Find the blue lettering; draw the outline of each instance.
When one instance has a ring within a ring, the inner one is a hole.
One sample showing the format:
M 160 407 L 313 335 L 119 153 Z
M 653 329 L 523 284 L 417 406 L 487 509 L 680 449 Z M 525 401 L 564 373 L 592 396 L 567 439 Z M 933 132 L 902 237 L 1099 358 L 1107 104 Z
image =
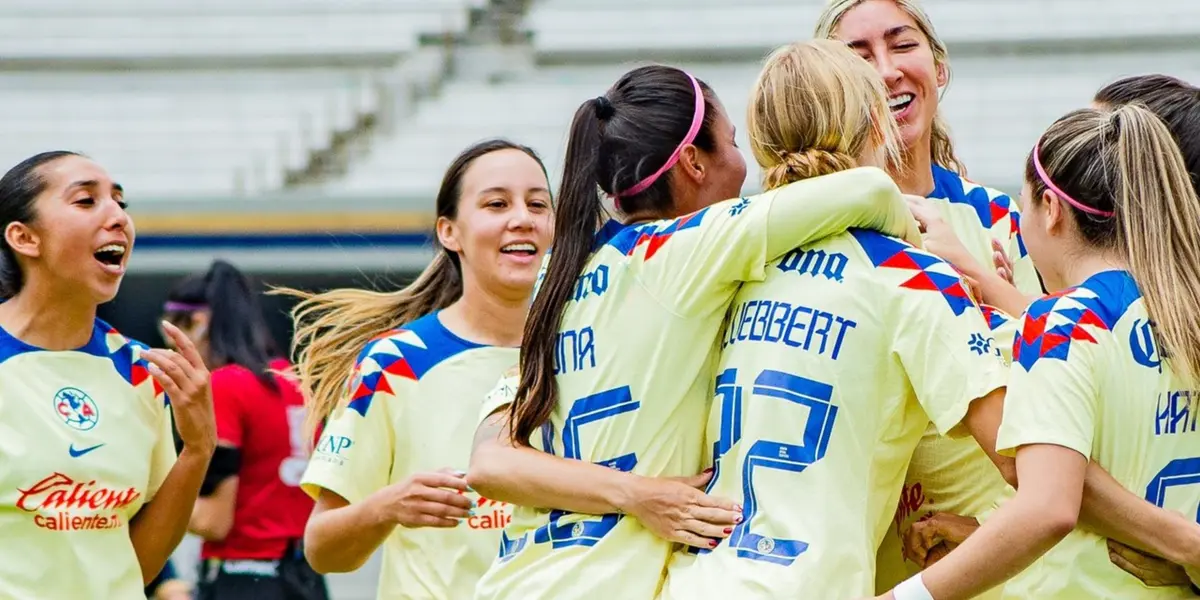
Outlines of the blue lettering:
M 600 296 L 608 290 L 608 265 L 600 265 L 595 270 L 583 274 L 577 279 L 574 294 L 572 299 L 577 302 L 592 296 Z
M 560 332 L 556 335 L 556 348 L 553 368 L 556 375 L 568 372 L 577 372 L 596 367 L 594 336 L 594 331 L 590 326 L 577 330 L 568 330 Z
M 319 443 L 316 449 L 317 452 L 336 455 L 340 455 L 343 450 L 347 449 L 353 445 L 353 441 L 349 437 L 329 435 L 323 438 Z
M 1143 322 L 1139 319 L 1134 322 L 1129 335 L 1129 340 L 1132 357 L 1140 365 L 1150 368 L 1157 369 L 1160 374 L 1162 372 L 1161 359 L 1157 351 L 1154 336 L 1153 323 L 1149 321 Z
M 855 321 L 829 312 L 789 303 L 766 300 L 751 300 L 730 309 L 725 331 L 722 337 L 722 349 L 734 344 L 745 341 L 779 343 L 795 348 L 830 355 L 834 360 L 838 359 L 848 331 L 858 326 Z
M 806 275 L 814 277 L 823 277 L 831 281 L 842 282 L 844 278 L 844 271 L 848 263 L 848 259 L 844 254 L 836 252 L 828 253 L 823 250 L 805 250 L 795 249 L 786 254 L 777 264 L 777 268 L 783 272 L 793 272 L 799 275 Z
M 1200 415 L 1195 403 L 1200 400 L 1200 395 L 1188 390 L 1172 391 L 1165 394 L 1160 394 L 1156 402 L 1155 435 L 1171 435 L 1196 431 L 1197 419 Z

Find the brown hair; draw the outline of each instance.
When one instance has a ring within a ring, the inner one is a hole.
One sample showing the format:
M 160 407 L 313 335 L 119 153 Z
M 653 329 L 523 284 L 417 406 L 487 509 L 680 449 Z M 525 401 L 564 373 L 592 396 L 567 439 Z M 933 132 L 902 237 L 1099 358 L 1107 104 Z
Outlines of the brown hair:
M 463 288 L 459 256 L 440 246 L 435 235 L 433 239 L 435 257 L 414 282 L 401 290 L 386 292 L 357 289 L 338 289 L 316 294 L 293 289 L 278 289 L 273 291 L 302 299 L 291 311 L 296 330 L 293 346 L 294 358 L 302 389 L 306 391 L 306 426 L 310 432 L 331 415 L 343 398 L 358 355 L 374 337 L 450 305 L 461 297 Z M 522 151 L 542 165 L 542 161 L 533 149 L 506 140 L 494 139 L 475 144 L 459 154 L 445 172 L 436 199 L 436 216 L 455 219 L 461 195 L 461 183 L 468 169 L 476 159 L 496 151 L 513 149 Z

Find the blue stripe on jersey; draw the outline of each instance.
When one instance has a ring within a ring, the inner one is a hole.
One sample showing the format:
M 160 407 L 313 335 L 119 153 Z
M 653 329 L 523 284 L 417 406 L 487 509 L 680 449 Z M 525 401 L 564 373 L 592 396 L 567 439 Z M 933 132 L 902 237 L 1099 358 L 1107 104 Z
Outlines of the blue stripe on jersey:
M 148 362 L 140 358 L 134 361 L 134 354 L 148 348 L 144 344 L 121 335 L 115 328 L 97 317 L 94 322 L 92 335 L 87 344 L 72 351 L 110 360 L 116 372 L 132 386 L 137 387 L 150 378 Z M 0 363 L 23 354 L 39 352 L 53 352 L 26 343 L 16 338 L 0 327 Z M 160 385 L 154 381 L 155 393 L 161 393 Z M 169 405 L 169 400 L 164 393 L 164 402 Z
M 677 232 L 697 227 L 701 224 L 710 207 L 706 207 L 700 210 L 666 222 L 659 222 L 625 226 L 613 221 L 608 222 L 598 235 L 596 249 L 606 244 L 611 245 L 622 253 L 628 256 L 641 244 L 649 244 L 645 256 L 647 260 Z
M 1038 299 L 1029 306 L 1024 317 L 1021 330 L 1014 340 L 1013 359 L 1028 371 L 1041 359 L 1067 360 L 1072 343 L 1079 340 L 1097 344 L 1096 338 L 1083 326 L 1090 326 L 1102 331 L 1111 331 L 1132 304 L 1142 296 L 1132 276 L 1126 271 L 1114 270 L 1097 273 L 1078 286 Z
M 933 174 L 935 187 L 932 193 L 927 197 L 945 199 L 951 203 L 965 204 L 971 206 L 975 211 L 983 228 L 990 228 L 1001 220 L 1010 216 L 1012 203 L 1011 199 L 1005 195 L 999 195 L 994 199 L 990 197 L 986 189 L 980 186 L 966 192 L 963 179 L 956 173 L 938 165 L 933 165 Z
M 878 268 L 892 268 L 911 271 L 914 275 L 899 286 L 917 290 L 935 291 L 940 293 L 956 316 L 961 315 L 972 306 L 973 302 L 958 276 L 930 269 L 941 264 L 941 271 L 955 272 L 952 267 L 939 258 L 916 248 L 898 239 L 886 236 L 876 231 L 861 229 L 851 229 L 850 233 L 858 242 L 874 266 Z
M 351 396 L 349 407 L 364 417 L 376 392 L 392 393 L 385 373 L 417 381 L 439 364 L 463 352 L 488 346 L 462 339 L 445 328 L 438 319 L 439 311 L 420 318 L 406 325 L 381 335 L 370 342 L 360 354 L 355 369 L 356 374 L 350 384 Z

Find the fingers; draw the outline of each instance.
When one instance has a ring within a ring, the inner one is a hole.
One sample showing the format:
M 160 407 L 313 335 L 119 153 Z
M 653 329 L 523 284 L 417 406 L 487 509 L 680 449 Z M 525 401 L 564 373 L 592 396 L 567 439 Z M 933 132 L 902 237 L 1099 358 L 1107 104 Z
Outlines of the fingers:
M 733 501 L 720 497 L 701 493 L 696 495 L 691 498 L 692 503 L 697 507 L 708 508 L 713 508 L 735 513 L 740 517 L 742 513 L 742 507 Z
M 727 528 L 731 526 L 739 524 L 743 518 L 740 508 L 732 509 L 712 507 L 704 507 L 698 506 L 692 508 L 688 511 L 691 520 L 708 524 L 720 529 Z
M 694 518 L 686 520 L 681 523 L 681 530 L 689 532 L 701 537 L 713 539 L 722 539 L 727 537 L 732 534 L 735 523 L 716 523 L 703 519 Z
M 469 490 L 466 480 L 464 478 L 465 474 L 459 475 L 463 471 L 445 470 L 434 472 L 419 473 L 412 476 L 411 480 L 415 483 L 432 488 L 447 488 L 465 492 Z
M 698 474 L 688 477 L 675 478 L 675 480 L 698 490 L 703 491 L 708 485 L 714 474 L 714 470 L 710 468 Z
M 429 516 L 438 518 L 457 519 L 464 519 L 468 517 L 473 516 L 470 510 L 470 502 L 467 500 L 467 507 L 451 505 L 443 502 L 432 500 L 415 499 L 408 505 L 411 510 L 420 515 Z
M 935 521 L 931 520 L 915 522 L 904 535 L 903 552 L 906 558 L 924 568 L 931 548 L 942 542 L 941 532 Z
M 669 541 L 677 542 L 688 546 L 700 548 L 714 548 L 720 543 L 716 540 L 700 536 L 685 530 L 678 530 L 668 537 Z
M 141 357 L 149 363 L 149 372 L 163 387 L 169 397 L 177 401 L 182 401 L 188 399 L 183 390 L 183 386 L 188 384 L 189 380 L 181 365 L 170 356 L 173 352 L 165 350 L 149 350 L 142 352 Z
M 196 349 L 190 338 L 175 326 L 167 321 L 163 320 L 161 324 L 164 331 L 170 338 L 185 360 L 194 368 L 198 370 L 206 370 L 203 360 Z

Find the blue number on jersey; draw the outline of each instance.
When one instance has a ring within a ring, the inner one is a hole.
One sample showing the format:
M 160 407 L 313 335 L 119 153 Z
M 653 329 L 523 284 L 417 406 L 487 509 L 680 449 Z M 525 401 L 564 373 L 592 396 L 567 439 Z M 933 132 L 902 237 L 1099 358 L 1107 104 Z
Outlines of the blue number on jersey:
M 588 396 L 573 402 L 563 426 L 562 439 L 565 457 L 580 460 L 582 456 L 579 431 L 582 426 L 636 410 L 640 407 L 640 403 L 633 400 L 630 387 L 624 386 Z M 534 543 L 552 543 L 552 549 L 576 545 L 592 546 L 616 526 L 623 516 L 616 514 L 605 515 L 596 519 L 580 520 L 563 524 L 559 520 L 574 513 L 554 509 L 549 516 L 549 523 L 534 531 Z M 596 463 L 623 471 L 631 471 L 637 463 L 636 453 L 629 453 Z M 547 443 L 546 448 L 551 451 L 553 446 Z
M 755 470 L 772 469 L 799 473 L 825 456 L 838 409 L 831 402 L 833 389 L 830 385 L 779 371 L 767 369 L 758 374 L 753 387 L 753 395 L 762 397 L 776 398 L 808 407 L 809 411 L 801 444 L 764 440 L 755 441 L 748 450 L 742 466 L 744 503 L 743 522 L 735 527 L 728 542 L 741 558 L 789 565 L 809 547 L 806 542 L 766 536 L 752 531 L 754 517 L 762 509 L 754 489 Z M 737 371 L 730 368 L 717 377 L 716 393 L 721 400 L 720 436 L 714 447 L 714 477 L 707 488 L 712 489 L 720 475 L 721 458 L 741 439 L 741 420 L 743 389 L 736 385 Z M 693 552 L 705 553 L 708 549 L 693 549 Z
M 1171 487 L 1188 485 L 1200 483 L 1200 458 L 1175 459 L 1167 464 L 1151 481 L 1147 487 L 1146 494 L 1147 501 L 1161 508 L 1164 504 L 1166 490 Z M 1197 522 L 1200 522 L 1200 510 L 1198 510 L 1196 517 Z

